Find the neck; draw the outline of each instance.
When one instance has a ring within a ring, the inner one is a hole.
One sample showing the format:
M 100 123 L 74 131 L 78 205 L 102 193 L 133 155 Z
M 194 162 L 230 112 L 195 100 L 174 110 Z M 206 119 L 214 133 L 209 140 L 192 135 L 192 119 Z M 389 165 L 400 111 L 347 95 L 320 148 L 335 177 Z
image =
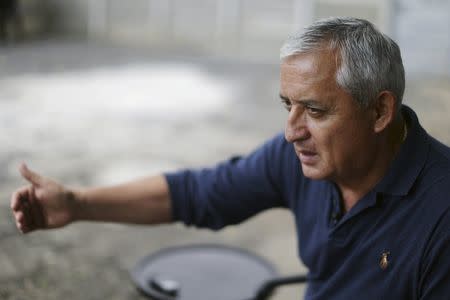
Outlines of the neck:
M 344 207 L 346 212 L 350 210 L 361 198 L 374 188 L 379 181 L 384 177 L 389 167 L 400 148 L 406 137 L 407 131 L 407 126 L 401 114 L 384 132 L 379 134 L 373 148 L 369 159 L 357 170 L 352 170 L 352 175 L 343 181 L 335 181 L 341 193 Z

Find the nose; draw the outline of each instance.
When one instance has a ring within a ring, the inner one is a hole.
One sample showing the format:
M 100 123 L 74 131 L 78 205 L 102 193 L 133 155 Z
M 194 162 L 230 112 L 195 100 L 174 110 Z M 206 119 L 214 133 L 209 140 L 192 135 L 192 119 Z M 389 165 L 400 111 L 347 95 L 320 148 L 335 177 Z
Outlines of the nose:
M 310 133 L 308 129 L 307 122 L 307 115 L 304 108 L 297 106 L 293 106 L 289 112 L 286 124 L 285 133 L 285 138 L 288 142 L 292 143 L 296 141 L 302 141 L 307 139 L 310 137 Z

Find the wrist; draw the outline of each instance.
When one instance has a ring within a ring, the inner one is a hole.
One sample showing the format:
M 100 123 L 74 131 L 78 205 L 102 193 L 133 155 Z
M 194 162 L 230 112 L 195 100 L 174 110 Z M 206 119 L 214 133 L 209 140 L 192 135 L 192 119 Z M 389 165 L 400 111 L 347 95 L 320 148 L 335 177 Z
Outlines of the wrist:
M 70 210 L 72 214 L 71 218 L 73 222 L 82 220 L 86 219 L 85 213 L 86 209 L 85 210 L 86 202 L 86 197 L 85 193 L 83 189 L 77 188 L 79 189 L 69 189 L 67 193 L 67 196 L 69 200 L 69 202 L 71 206 Z

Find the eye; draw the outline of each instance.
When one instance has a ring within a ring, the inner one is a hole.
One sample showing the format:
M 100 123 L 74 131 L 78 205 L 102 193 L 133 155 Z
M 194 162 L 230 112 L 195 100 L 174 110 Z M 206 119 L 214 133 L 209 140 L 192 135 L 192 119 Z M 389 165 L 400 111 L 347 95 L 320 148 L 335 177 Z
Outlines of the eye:
M 320 117 L 326 112 L 322 109 L 321 109 L 314 107 L 307 107 L 308 114 L 313 117 Z
M 292 105 L 291 101 L 290 101 L 286 99 L 281 99 L 281 102 L 284 107 L 287 111 L 290 111 L 292 107 Z

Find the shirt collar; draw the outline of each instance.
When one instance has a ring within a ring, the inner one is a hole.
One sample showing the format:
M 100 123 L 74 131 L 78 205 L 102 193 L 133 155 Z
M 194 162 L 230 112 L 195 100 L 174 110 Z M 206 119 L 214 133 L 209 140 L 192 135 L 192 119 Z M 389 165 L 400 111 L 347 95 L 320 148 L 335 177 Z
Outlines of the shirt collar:
M 407 195 L 423 167 L 427 158 L 429 143 L 428 135 L 424 129 L 422 128 L 414 111 L 406 105 L 402 105 L 401 111 L 408 125 L 408 134 L 400 149 L 382 180 L 376 185 L 375 190 L 380 193 L 400 196 Z

